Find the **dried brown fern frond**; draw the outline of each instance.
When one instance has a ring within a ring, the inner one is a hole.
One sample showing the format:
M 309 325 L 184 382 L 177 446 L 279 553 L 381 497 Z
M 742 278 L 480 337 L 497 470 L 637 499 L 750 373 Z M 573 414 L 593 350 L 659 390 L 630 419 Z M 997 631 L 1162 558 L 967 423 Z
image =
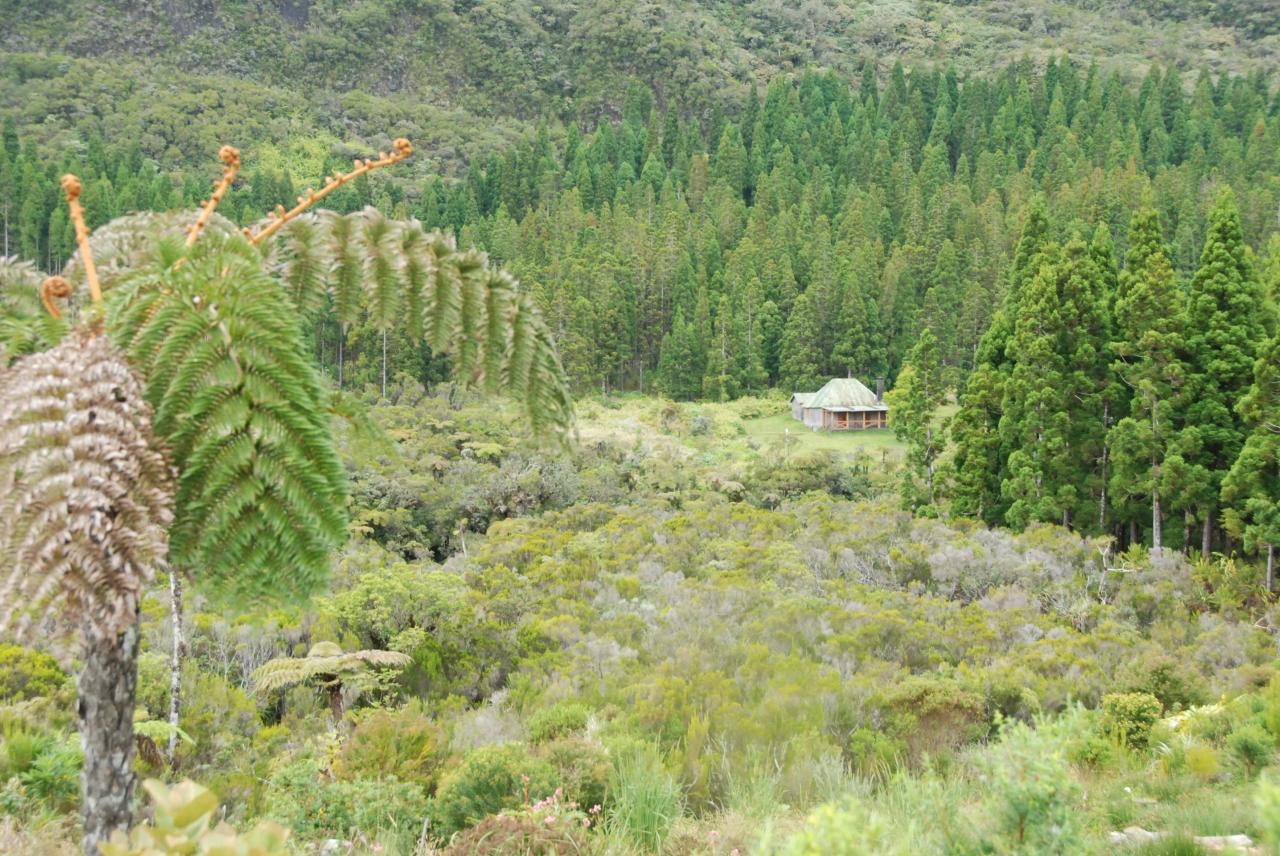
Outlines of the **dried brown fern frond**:
M 174 480 L 170 465 L 154 443 L 151 430 L 151 410 L 144 399 L 142 385 L 107 336 L 80 329 L 51 350 L 21 358 L 0 377 L 0 572 L 0 632 L 12 626 L 23 636 L 32 620 L 62 607 L 72 616 L 113 633 L 136 619 L 139 592 L 167 551 L 167 529 L 172 518 Z
M 324 186 L 318 191 L 308 188 L 306 193 L 298 197 L 296 207 L 285 212 L 282 207 L 271 213 L 269 223 L 255 232 L 248 229 L 244 230 L 251 243 L 256 245 L 269 238 L 284 225 L 313 206 L 335 190 L 347 183 L 376 169 L 394 164 L 404 160 L 411 156 L 413 152 L 412 144 L 406 138 L 397 138 L 393 143 L 394 151 L 390 153 L 380 152 L 377 159 L 355 159 L 352 172 L 330 177 L 326 176 Z
M 180 209 L 166 212 L 139 212 L 118 217 L 93 231 L 89 244 L 104 294 L 110 292 L 122 278 L 154 261 L 165 243 L 182 242 L 201 213 L 198 209 Z M 201 232 L 206 239 L 240 233 L 239 227 L 215 211 L 207 220 Z M 63 274 L 77 290 L 85 285 L 85 271 L 78 251 L 63 269 Z

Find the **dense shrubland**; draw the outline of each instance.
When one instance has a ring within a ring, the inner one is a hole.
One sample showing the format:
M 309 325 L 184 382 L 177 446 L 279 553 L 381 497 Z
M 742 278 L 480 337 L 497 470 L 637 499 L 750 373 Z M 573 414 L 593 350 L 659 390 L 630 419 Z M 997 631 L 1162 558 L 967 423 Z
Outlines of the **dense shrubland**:
M 587 404 L 576 451 L 549 454 L 507 429 L 513 410 L 484 399 L 457 407 L 403 377 L 371 413 L 395 444 L 350 437 L 343 454 L 353 486 L 355 540 L 342 552 L 331 593 L 307 609 L 240 615 L 215 611 L 197 597 L 186 622 L 192 652 L 183 669 L 183 732 L 171 770 L 137 761 L 144 775 L 196 779 L 223 798 L 226 819 L 243 830 L 270 819 L 292 830 L 296 844 L 336 837 L 371 851 L 412 853 L 423 833 L 451 853 L 668 852 L 672 853 L 1107 852 L 1106 832 L 1135 824 L 1180 835 L 1261 834 L 1267 816 L 1252 809 L 1280 735 L 1280 679 L 1275 672 L 1274 614 L 1255 568 L 1132 550 L 1123 556 L 1057 526 L 1035 526 L 1021 533 L 914 517 L 896 507 L 896 466 L 831 456 L 823 463 L 775 461 L 771 450 L 722 451 L 739 426 L 738 405 Z M 23 817 L 12 841 L 50 841 L 76 798 L 69 678 L 49 657 L 12 647 L 0 672 L 6 686 L 42 688 L 12 695 L 4 707 L 5 811 Z M 341 650 L 382 649 L 407 655 L 407 667 L 349 680 L 342 724 L 334 731 L 327 691 L 304 683 L 278 693 L 254 693 L 253 675 L 266 663 L 330 640 Z M 154 715 L 167 707 L 167 596 L 157 591 L 146 603 L 138 705 Z M 870 499 L 849 498 L 831 487 L 857 475 Z M 456 504 L 463 496 L 486 496 L 487 518 Z M 524 476 L 514 496 L 504 473 L 517 464 Z M 778 472 L 791 470 L 792 490 L 777 490 Z M 366 489 L 372 483 L 401 485 L 400 493 Z

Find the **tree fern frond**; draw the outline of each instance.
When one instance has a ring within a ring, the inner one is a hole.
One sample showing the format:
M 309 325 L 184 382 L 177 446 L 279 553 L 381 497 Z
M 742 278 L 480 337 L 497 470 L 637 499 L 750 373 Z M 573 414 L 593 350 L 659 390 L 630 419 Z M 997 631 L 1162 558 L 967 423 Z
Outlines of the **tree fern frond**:
M 418 340 L 424 337 L 427 303 L 426 290 L 432 274 L 433 266 L 427 251 L 428 243 L 427 236 L 417 219 L 399 224 L 398 234 L 404 289 L 404 303 L 403 326 L 409 336 Z
M 301 341 L 297 314 L 280 293 L 280 285 L 263 271 L 260 253 L 239 235 L 218 239 L 206 233 L 181 267 L 154 264 L 138 271 L 107 294 L 107 327 L 146 378 L 146 396 L 155 409 L 155 432 L 168 442 L 179 471 L 175 519 L 169 538 L 172 562 L 200 569 L 200 584 L 211 593 L 219 596 L 304 598 L 327 581 L 330 551 L 346 535 L 345 480 L 332 441 L 327 409 L 328 397 Z
M 0 569 L 0 629 L 14 621 L 21 635 L 32 619 L 62 607 L 112 634 L 135 619 L 140 591 L 167 550 L 167 527 L 172 519 L 174 481 L 170 465 L 153 440 L 150 410 L 140 382 L 108 337 L 78 329 L 52 350 L 23 358 L 0 376 L 5 395 L 0 396 Z
M 278 278 L 297 310 L 305 317 L 313 317 L 324 307 L 334 264 L 330 246 L 316 216 L 309 213 L 294 219 L 285 225 L 268 247 L 267 266 Z
M 462 306 L 462 288 L 461 275 L 458 269 L 456 247 L 452 237 L 435 233 L 430 236 L 431 282 L 428 287 L 429 301 L 428 305 L 429 319 L 427 338 L 429 346 L 436 352 L 448 352 L 460 333 Z
M 365 289 L 367 310 L 375 326 L 381 330 L 387 330 L 401 322 L 399 312 L 406 288 L 402 279 L 403 263 L 400 254 L 399 229 L 375 208 L 370 207 L 361 212 L 360 232 L 364 263 L 363 278 Z
M 362 307 L 364 266 L 360 230 L 361 223 L 358 217 L 341 215 L 326 211 L 321 213 L 322 222 L 329 236 L 334 265 L 331 277 L 331 287 L 335 313 L 340 323 L 346 326 L 358 321 Z
M 286 225 L 277 239 L 297 244 L 290 249 L 268 249 L 266 267 L 279 277 L 296 305 L 319 305 L 315 289 L 324 288 L 333 299 L 336 316 L 345 326 L 356 322 L 366 311 L 378 328 L 400 327 L 415 337 L 424 337 L 433 351 L 450 355 L 455 376 L 469 383 L 479 383 L 490 392 L 507 392 L 524 403 L 531 424 L 539 431 L 568 428 L 572 421 L 572 400 L 553 342 L 529 293 L 512 277 L 491 267 L 487 255 L 473 250 L 460 253 L 453 236 L 438 232 L 425 233 L 417 221 L 392 221 L 372 207 L 348 216 L 321 210 L 312 220 L 304 216 Z M 301 269 L 296 259 L 331 260 L 325 276 L 319 274 L 326 266 L 314 260 Z
M 338 680 L 361 673 L 370 667 L 405 668 L 412 662 L 411 658 L 403 653 L 383 650 L 364 650 L 344 653 L 334 642 L 320 642 L 313 646 L 305 657 L 273 659 L 257 669 L 251 676 L 251 683 L 257 692 L 266 693 L 319 679 Z

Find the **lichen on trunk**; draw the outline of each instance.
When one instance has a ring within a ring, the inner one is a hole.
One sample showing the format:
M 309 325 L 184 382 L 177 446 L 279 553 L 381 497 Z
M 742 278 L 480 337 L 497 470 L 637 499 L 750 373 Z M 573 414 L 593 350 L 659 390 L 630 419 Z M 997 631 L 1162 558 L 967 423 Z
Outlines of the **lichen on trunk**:
M 136 696 L 139 625 L 136 619 L 117 634 L 103 629 L 90 620 L 83 623 L 83 666 L 78 679 L 78 708 L 82 749 L 84 757 L 81 778 L 84 832 L 83 847 L 86 856 L 98 856 L 98 842 L 106 840 L 114 830 L 128 831 L 132 818 L 132 801 L 136 778 L 133 772 L 134 737 L 133 718 Z

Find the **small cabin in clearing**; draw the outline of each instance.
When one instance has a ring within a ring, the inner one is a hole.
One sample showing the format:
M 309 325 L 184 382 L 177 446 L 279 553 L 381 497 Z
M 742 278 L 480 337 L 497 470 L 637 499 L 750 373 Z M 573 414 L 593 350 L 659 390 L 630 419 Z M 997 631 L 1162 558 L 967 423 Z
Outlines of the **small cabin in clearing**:
M 831 380 L 816 393 L 794 393 L 791 399 L 793 417 L 811 428 L 841 431 L 888 427 L 888 408 L 883 401 L 883 379 L 878 380 L 875 394 L 858 380 L 850 378 L 842 379 L 837 378 Z

